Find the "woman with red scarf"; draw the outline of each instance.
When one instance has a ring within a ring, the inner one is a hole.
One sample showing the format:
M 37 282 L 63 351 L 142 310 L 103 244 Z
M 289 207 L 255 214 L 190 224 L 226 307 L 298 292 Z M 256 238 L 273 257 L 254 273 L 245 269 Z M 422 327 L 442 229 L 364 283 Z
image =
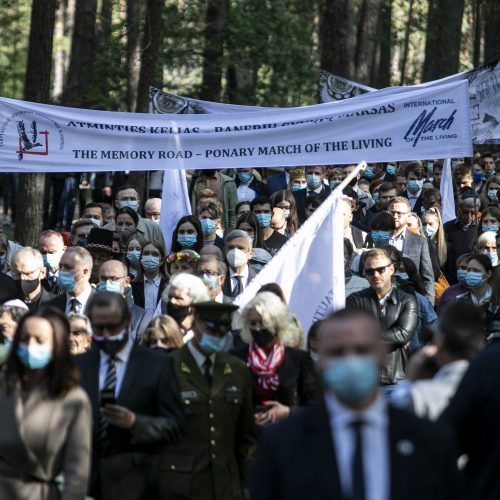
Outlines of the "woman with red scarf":
M 255 419 L 256 425 L 263 426 L 286 419 L 294 408 L 314 402 L 318 392 L 311 359 L 307 352 L 294 346 L 302 344 L 302 330 L 286 305 L 272 292 L 261 292 L 242 310 L 241 325 L 241 339 L 250 345 L 236 350 L 231 353 L 247 362 L 251 372 L 254 390 Z

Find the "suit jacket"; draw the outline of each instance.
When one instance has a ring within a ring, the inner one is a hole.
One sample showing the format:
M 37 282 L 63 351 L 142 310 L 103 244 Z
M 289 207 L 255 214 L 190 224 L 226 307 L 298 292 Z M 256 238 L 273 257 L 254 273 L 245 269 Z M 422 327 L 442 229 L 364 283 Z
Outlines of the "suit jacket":
M 281 172 L 281 173 L 268 177 L 266 182 L 269 189 L 271 193 L 273 193 L 282 190 L 287 189 L 287 185 L 286 176 L 285 172 Z
M 274 400 L 292 408 L 303 406 L 314 403 L 317 399 L 318 395 L 317 389 L 318 385 L 315 376 L 311 357 L 307 352 L 289 347 L 285 347 L 285 356 L 283 362 L 278 368 L 276 372 L 279 378 L 279 386 L 275 394 Z M 246 363 L 247 361 L 249 347 L 248 344 L 244 347 L 231 352 Z M 256 392 L 257 376 L 252 374 L 253 399 L 255 405 L 262 405 L 263 403 Z
M 8 300 L 17 298 L 19 293 L 16 285 L 14 280 L 9 276 L 3 273 L 0 273 L 0 302 L 4 302 Z
M 301 225 L 307 218 L 305 210 L 305 204 L 307 196 L 307 189 L 301 189 L 293 192 L 296 202 L 296 206 L 299 222 Z M 323 202 L 331 192 L 329 188 L 322 184 L 321 192 L 315 195 L 320 197 Z
M 50 307 L 54 307 L 60 310 L 65 314 L 67 300 L 66 293 L 61 294 L 56 296 L 52 299 L 44 303 L 44 305 Z M 89 298 L 85 306 L 83 313 L 85 315 L 87 315 L 88 309 L 88 303 L 90 299 L 96 292 L 94 288 L 92 288 Z
M 131 352 L 122 384 L 116 403 L 127 408 L 136 414 L 136 420 L 131 430 L 120 429 L 114 426 L 109 426 L 107 443 L 104 447 L 97 442 L 100 403 L 99 382 L 100 351 L 93 346 L 87 353 L 74 357 L 81 372 L 81 384 L 89 396 L 92 403 L 94 427 L 94 448 L 90 492 L 91 496 L 113 500 L 137 500 L 145 498 L 156 498 L 160 447 L 167 442 L 173 442 L 181 437 L 181 428 L 183 421 L 172 362 L 168 356 L 142 346 L 134 345 Z
M 254 177 L 253 177 L 248 187 L 256 192 L 256 196 L 264 196 L 269 197 L 272 193 L 268 186 L 265 182 L 260 181 Z M 236 175 L 235 183 L 238 188 L 241 183 L 240 179 Z
M 385 306 L 386 310 L 383 316 L 380 310 L 378 299 L 373 289 L 370 287 L 350 295 L 346 298 L 346 308 L 370 312 L 378 318 L 381 330 L 381 339 L 389 351 L 386 357 L 386 361 L 381 373 L 381 382 L 385 384 L 393 384 L 406 376 L 406 367 L 408 355 L 405 345 L 413 338 L 418 322 L 418 306 L 415 297 L 397 288 L 393 288 L 391 294 L 387 300 Z
M 134 302 L 138 307 L 145 308 L 144 280 L 139 282 L 131 282 L 133 296 L 134 298 Z M 167 283 L 167 281 L 161 278 L 158 290 L 156 305 L 160 301 L 164 289 Z
M 30 311 L 35 311 L 37 310 L 44 305 L 45 305 L 49 302 L 56 297 L 56 295 L 48 291 L 42 287 L 40 296 L 39 296 L 38 300 L 27 303 L 26 304 L 29 308 Z M 23 297 L 18 297 L 24 302 L 25 302 Z
M 2 431 L 0 435 L 0 499 L 11 499 L 36 500 L 42 499 L 53 500 L 61 499 L 61 495 L 54 479 L 62 472 L 65 477 L 63 499 L 79 500 L 84 498 L 90 469 L 91 441 L 91 407 L 87 396 L 81 388 L 74 388 L 65 395 L 56 399 L 50 397 L 44 387 L 35 387 L 25 402 L 21 401 L 20 388 L 16 387 L 11 394 L 7 393 L 2 378 L 0 390 L 0 424 Z
M 215 356 L 211 386 L 209 386 L 187 345 L 171 354 L 179 384 L 180 395 L 186 416 L 185 436 L 180 442 L 165 449 L 161 462 L 160 497 L 171 500 L 240 500 L 244 481 L 256 447 L 256 434 L 251 397 L 252 390 L 248 369 L 244 363 L 227 353 L 219 351 Z
M 229 269 L 228 271 L 225 278 L 222 289 L 224 295 L 233 299 L 235 298 L 232 294 L 232 286 Z M 248 265 L 248 270 L 249 272 L 247 286 L 250 282 L 257 274 L 254 269 L 249 266 Z
M 342 491 L 333 438 L 328 413 L 323 403 L 309 408 L 276 425 L 264 430 L 261 441 L 251 484 L 251 500 L 347 500 Z M 447 429 L 389 406 L 388 410 L 389 424 L 388 428 L 389 446 L 389 500 L 455 500 L 462 497 L 456 491 L 458 474 L 453 454 L 454 442 Z
M 411 232 L 407 230 L 403 246 L 403 254 L 407 255 L 415 264 L 422 279 L 426 297 L 433 306 L 434 304 L 435 296 L 434 273 L 429 251 L 429 246 L 426 238 Z

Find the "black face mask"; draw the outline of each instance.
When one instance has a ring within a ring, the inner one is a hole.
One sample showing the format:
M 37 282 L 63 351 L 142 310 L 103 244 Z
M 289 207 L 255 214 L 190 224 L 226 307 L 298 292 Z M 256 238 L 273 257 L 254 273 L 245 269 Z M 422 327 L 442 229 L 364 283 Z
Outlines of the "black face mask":
M 35 291 L 39 284 L 39 278 L 35 279 L 29 280 L 16 280 L 16 285 L 18 289 L 23 295 L 23 297 L 28 297 L 31 293 Z
M 250 332 L 254 342 L 261 348 L 262 348 L 269 344 L 274 338 L 274 337 L 273 333 L 266 329 L 262 330 L 255 330 L 251 329 Z
M 167 314 L 170 316 L 179 324 L 189 315 L 190 311 L 190 306 L 179 306 L 170 302 L 167 302 Z
M 88 240 L 87 238 L 82 238 L 77 240 L 76 239 L 75 246 L 77 246 L 86 247 Z
M 94 335 L 92 341 L 99 349 L 103 351 L 107 354 L 111 356 L 115 356 L 124 347 L 128 340 L 128 335 L 126 330 L 122 330 L 120 333 L 111 337 L 103 337 Z

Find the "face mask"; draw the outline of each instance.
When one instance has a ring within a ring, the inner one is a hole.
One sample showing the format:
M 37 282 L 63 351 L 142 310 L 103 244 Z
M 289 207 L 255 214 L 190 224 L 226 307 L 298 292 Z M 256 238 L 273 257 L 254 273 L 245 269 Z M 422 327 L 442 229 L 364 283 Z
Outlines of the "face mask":
M 484 173 L 482 172 L 474 172 L 473 175 L 473 179 L 474 183 L 478 183 L 482 181 L 484 176 Z
M 488 256 L 492 262 L 493 266 L 496 266 L 498 262 L 498 255 L 496 251 L 494 252 L 488 252 L 484 255 L 488 255 Z
M 250 267 L 257 273 L 258 273 L 262 270 L 264 266 L 261 264 L 251 264 Z
M 296 192 L 302 190 L 302 189 L 306 189 L 306 185 L 298 184 L 292 184 L 291 188 L 292 192 Z
M 368 356 L 345 356 L 347 357 L 330 359 L 324 368 L 322 374 L 323 382 L 327 389 L 333 391 L 340 400 L 349 403 L 358 403 L 362 401 L 372 392 L 376 389 L 379 379 L 378 367 L 375 358 Z
M 307 183 L 307 187 L 312 190 L 318 189 L 321 185 L 321 176 L 316 174 L 308 174 L 306 177 Z
M 258 346 L 258 347 L 262 348 L 269 344 L 274 338 L 274 335 L 270 331 L 266 329 L 262 330 L 256 330 L 250 329 L 250 332 L 253 340 Z
M 218 285 L 217 281 L 217 277 L 206 274 L 203 274 L 202 277 L 203 282 L 208 286 L 211 291 L 215 291 L 216 290 Z
M 396 171 L 396 167 L 391 165 L 389 165 L 388 167 L 387 165 L 386 172 L 387 174 L 393 176 L 391 175 L 395 175 Z
M 330 181 L 329 184 L 330 188 L 332 191 L 339 185 L 340 185 L 341 182 L 339 181 Z
M 205 332 L 203 333 L 200 341 L 199 342 L 199 347 L 208 355 L 221 351 L 224 347 L 226 340 L 226 336 L 220 337 L 209 334 Z
M 140 251 L 138 250 L 130 250 L 132 251 L 128 251 L 126 255 L 128 260 L 132 265 L 136 265 L 139 263 L 140 255 Z
M 228 262 L 231 267 L 237 268 L 243 266 L 248 263 L 248 258 L 246 253 L 239 249 L 232 249 L 227 253 L 226 257 Z
M 427 163 L 427 171 L 429 175 L 432 175 L 433 173 L 433 163 Z
M 425 234 L 428 238 L 430 238 L 434 237 L 437 232 L 437 228 L 433 228 L 433 227 L 427 224 L 428 225 L 423 226 L 423 230 Z
M 261 228 L 266 228 L 270 226 L 271 221 L 272 217 L 271 214 L 257 214 L 256 217 L 258 221 Z
M 29 346 L 24 343 L 20 343 L 17 350 L 17 356 L 22 365 L 31 369 L 41 369 L 47 366 L 52 361 L 52 348 L 46 345 L 37 345 Z
M 100 228 L 102 224 L 101 220 L 96 218 L 90 217 L 90 219 L 88 220 L 90 220 L 99 228 Z
M 139 204 L 138 200 L 123 200 L 119 201 L 119 207 L 122 208 L 128 207 L 137 212 Z
M 5 262 L 6 256 L 4 255 L 0 255 L 0 265 L 3 266 Z
M 284 209 L 285 220 L 286 219 L 288 219 L 290 215 L 290 209 Z
M 457 281 L 461 284 L 465 284 L 466 281 L 465 281 L 467 273 L 467 270 L 465 269 L 458 269 L 457 272 Z
M 314 363 L 317 363 L 319 361 L 320 357 L 318 353 L 312 351 L 309 353 L 311 358 Z
M 113 336 L 107 337 L 93 335 L 92 342 L 101 350 L 111 356 L 116 355 L 122 348 L 125 344 L 127 340 L 127 335 L 125 329 Z
M 484 273 L 469 271 L 468 270 L 465 276 L 465 284 L 471 288 L 477 288 L 481 286 L 485 281 L 485 277 L 484 279 L 483 274 Z
M 43 254 L 43 262 L 45 267 L 50 271 L 54 271 L 59 268 L 60 256 L 56 254 Z
M 116 293 L 122 295 L 123 293 L 122 285 L 118 282 L 114 282 L 106 281 L 104 282 L 100 282 L 96 287 L 98 291 L 104 291 Z
M 375 176 L 374 175 L 373 167 L 369 165 L 365 168 L 363 175 L 363 176 L 369 179 L 371 179 Z
M 498 199 L 498 190 L 496 189 L 489 189 L 487 193 L 488 197 L 491 201 L 497 201 Z
M 379 201 L 379 192 L 375 192 L 372 196 L 372 198 L 375 204 L 376 203 Z
M 130 238 L 136 234 L 136 229 L 129 228 L 125 228 L 123 229 L 117 228 L 117 232 L 118 230 L 123 236 L 125 240 L 129 240 Z
M 189 248 L 195 245 L 197 241 L 197 236 L 195 235 L 178 235 L 177 240 L 177 241 L 182 248 Z
M 76 240 L 75 245 L 76 246 L 86 247 L 88 242 L 88 239 L 86 238 L 83 238 Z
M 73 292 L 76 285 L 75 279 L 75 275 L 73 273 L 61 270 L 59 273 L 57 282 L 60 289 L 66 292 L 71 293 Z
M 495 170 L 491 170 L 493 171 L 484 172 L 484 178 L 488 179 L 492 177 L 494 174 L 495 176 L 496 171 Z
M 423 180 L 422 180 L 410 179 L 407 184 L 407 188 L 410 193 L 414 194 L 418 192 L 422 189 L 423 185 Z
M 159 225 L 160 223 L 160 218 L 156 218 L 158 219 L 152 219 L 153 222 Z
M 16 284 L 18 289 L 23 295 L 24 297 L 28 297 L 32 292 L 34 292 L 39 285 L 39 279 L 33 279 L 31 280 L 16 280 Z
M 409 281 L 409 277 L 408 273 L 404 272 L 402 272 L 395 275 L 401 279 L 399 280 L 405 281 Z
M 370 232 L 371 236 L 373 242 L 376 247 L 380 247 L 385 245 L 388 244 L 390 237 L 391 233 L 389 231 L 379 230 L 375 230 Z
M 11 347 L 11 343 L 8 344 L 6 343 L 2 344 L 0 344 L 0 366 L 2 366 L 5 362 L 7 358 L 10 353 Z
M 179 324 L 189 315 L 190 311 L 190 306 L 181 306 L 174 304 L 170 302 L 167 302 L 167 314 L 173 318 Z
M 237 174 L 239 179 L 242 183 L 246 184 L 250 182 L 252 178 L 252 173 L 250 172 L 240 172 Z
M 159 257 L 147 255 L 148 256 L 143 256 L 141 260 L 141 264 L 145 272 L 154 272 L 158 270 L 160 266 L 160 261 Z
M 213 220 L 209 219 L 201 219 L 200 222 L 203 234 L 205 236 L 211 235 L 216 229 L 216 224 Z M 193 244 L 193 246 L 196 241 L 196 238 Z
M 484 233 L 488 231 L 496 233 L 498 233 L 499 227 L 498 225 L 494 225 L 484 226 L 484 224 L 482 228 Z

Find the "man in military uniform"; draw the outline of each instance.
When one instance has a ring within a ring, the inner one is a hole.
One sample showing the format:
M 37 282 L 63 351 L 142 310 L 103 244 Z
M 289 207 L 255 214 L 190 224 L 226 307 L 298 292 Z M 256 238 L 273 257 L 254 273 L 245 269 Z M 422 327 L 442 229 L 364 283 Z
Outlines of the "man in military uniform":
M 231 326 L 231 313 L 238 308 L 230 304 L 221 304 L 211 301 L 193 304 L 196 316 L 193 327 L 194 338 L 182 348 L 170 355 L 173 359 L 186 419 L 185 436 L 179 443 L 166 446 L 161 460 L 160 497 L 172 500 L 241 500 L 248 465 L 255 451 L 256 444 L 250 376 L 248 368 L 242 361 L 223 351 Z

